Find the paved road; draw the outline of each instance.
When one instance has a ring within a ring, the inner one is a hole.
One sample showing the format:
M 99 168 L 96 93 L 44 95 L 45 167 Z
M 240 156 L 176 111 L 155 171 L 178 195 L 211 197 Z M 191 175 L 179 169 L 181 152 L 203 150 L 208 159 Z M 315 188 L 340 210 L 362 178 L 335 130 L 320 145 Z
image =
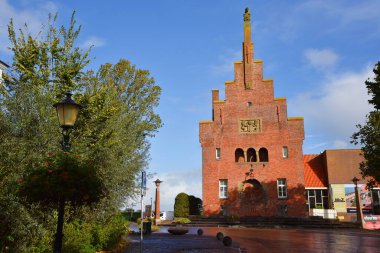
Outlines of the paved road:
M 340 229 L 265 229 L 243 228 L 202 228 L 204 232 L 203 236 L 196 236 L 197 228 L 191 228 L 189 235 L 180 236 L 176 236 L 166 233 L 167 228 L 163 227 L 160 231 L 144 238 L 143 248 L 142 252 L 149 253 L 169 253 L 173 252 L 190 253 L 210 253 L 223 252 L 230 253 L 235 252 L 270 253 L 274 252 L 289 253 L 355 253 L 380 253 L 380 231 L 370 231 L 355 229 L 346 230 Z M 216 233 L 221 232 L 226 236 L 230 236 L 233 240 L 232 247 L 228 248 L 224 247 L 222 243 L 216 239 Z M 131 236 L 130 239 L 132 243 L 130 248 L 125 252 L 132 253 L 140 252 L 139 236 Z
M 337 229 L 265 229 L 243 228 L 204 228 L 205 234 L 212 235 L 220 232 L 231 237 L 233 241 L 239 243 L 240 247 L 246 249 L 246 252 L 252 252 L 269 253 L 276 252 L 303 253 L 307 252 L 314 253 L 363 253 L 380 253 L 380 231 L 370 231 L 355 229 L 351 230 Z
M 133 235 L 128 238 L 131 243 L 129 247 L 126 249 L 125 253 L 138 253 L 142 252 L 147 253 L 236 253 L 241 252 L 238 245 L 234 243 L 229 247 L 225 247 L 222 242 L 217 239 L 215 235 L 209 236 L 207 235 L 197 236 L 197 228 L 191 228 L 188 234 L 184 235 L 173 235 L 168 233 L 166 228 L 161 228 L 160 232 L 144 236 L 143 243 L 141 246 L 140 241 L 140 235 Z

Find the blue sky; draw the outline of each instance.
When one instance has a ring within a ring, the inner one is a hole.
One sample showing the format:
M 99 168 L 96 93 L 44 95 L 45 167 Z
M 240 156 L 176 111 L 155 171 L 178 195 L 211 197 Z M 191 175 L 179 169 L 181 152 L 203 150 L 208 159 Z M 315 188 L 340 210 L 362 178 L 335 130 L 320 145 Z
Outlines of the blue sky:
M 371 109 L 367 102 L 368 96 L 363 82 L 372 75 L 372 67 L 380 58 L 380 0 L 347 1 L 340 0 L 330 1 L 302 0 L 304 1 L 204 0 L 89 1 L 0 0 L 0 59 L 10 64 L 11 54 L 6 48 L 8 44 L 6 26 L 12 16 L 17 28 L 27 21 L 32 32 L 36 33 L 46 21 L 48 13 L 58 12 L 59 18 L 58 23 L 67 25 L 71 14 L 75 9 L 77 22 L 83 27 L 77 44 L 85 49 L 94 44 L 90 68 L 97 69 L 104 63 L 115 63 L 122 58 L 128 59 L 139 68 L 149 69 L 157 84 L 163 88 L 161 102 L 157 112 L 161 115 L 164 125 L 152 141 L 149 171 L 157 174 L 148 183 L 147 203 L 154 194 L 154 179 L 158 178 L 164 181 L 161 188 L 161 210 L 172 210 L 175 196 L 181 191 L 201 197 L 201 150 L 198 138 L 198 121 L 211 119 L 211 90 L 217 88 L 224 95 L 224 82 L 233 79 L 233 62 L 241 59 L 241 45 L 243 38 L 243 13 L 246 6 L 251 9 L 252 33 L 255 50 L 255 59 L 264 60 L 264 78 L 274 78 L 275 97 L 287 97 L 289 116 L 303 116 L 305 120 L 305 130 L 304 153 L 319 153 L 326 149 L 341 148 L 351 148 L 350 137 L 355 130 L 355 125 L 364 121 L 364 115 Z

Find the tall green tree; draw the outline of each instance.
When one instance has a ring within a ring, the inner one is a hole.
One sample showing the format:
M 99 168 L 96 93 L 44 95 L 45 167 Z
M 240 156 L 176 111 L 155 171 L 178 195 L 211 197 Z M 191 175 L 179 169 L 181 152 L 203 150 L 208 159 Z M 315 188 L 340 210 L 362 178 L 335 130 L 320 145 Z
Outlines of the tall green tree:
M 202 201 L 201 199 L 196 197 L 192 195 L 190 195 L 188 196 L 189 202 L 189 215 L 200 215 L 201 213 Z
M 68 28 L 62 27 L 57 29 L 55 25 L 56 17 L 50 16 L 45 30 L 35 36 L 29 33 L 27 25 L 22 29 L 16 30 L 11 19 L 8 28 L 13 56 L 13 62 L 0 89 L 0 129 L 1 133 L 0 154 L 0 202 L 5 205 L 0 211 L 2 223 L 0 227 L 0 248 L 9 247 L 12 252 L 28 252 L 40 242 L 51 243 L 44 237 L 54 229 L 53 219 L 42 216 L 38 206 L 28 206 L 19 199 L 16 192 L 15 182 L 24 175 L 27 169 L 35 167 L 49 152 L 60 150 L 58 145 L 60 136 L 55 113 L 51 106 L 60 99 L 62 92 L 77 89 L 76 81 L 81 78 L 82 70 L 88 63 L 88 52 L 83 52 L 73 44 L 79 33 L 79 29 L 75 25 L 75 20 L 73 14 Z M 37 229 L 37 233 L 29 233 L 32 227 Z M 40 222 L 45 224 L 39 227 Z
M 363 154 L 364 160 L 360 165 L 361 174 L 365 177 L 370 177 L 374 178 L 378 182 L 380 182 L 380 61 L 375 66 L 373 70 L 375 76 L 373 80 L 368 79 L 365 83 L 368 90 L 368 94 L 372 97 L 369 99 L 369 103 L 373 105 L 375 110 L 371 111 L 366 117 L 366 123 L 363 125 L 357 125 L 358 131 L 352 135 L 352 143 L 357 144 L 363 145 L 361 149 Z
M 29 33 L 27 27 L 16 31 L 11 20 L 8 28 L 13 56 L 13 64 L 5 77 L 5 82 L 0 88 L 0 185 L 0 202 L 4 208 L 0 208 L 0 253 L 5 246 L 11 245 L 14 252 L 33 252 L 30 247 L 37 247 L 37 242 L 45 241 L 47 235 L 54 233 L 55 226 L 53 217 L 54 213 L 40 212 L 42 206 L 28 205 L 19 199 L 15 185 L 28 169 L 38 166 L 46 157 L 49 152 L 60 152 L 61 136 L 53 104 L 61 100 L 63 94 L 69 91 L 74 92 L 74 99 L 83 106 L 71 135 L 72 152 L 81 154 L 100 176 L 109 194 L 99 202 L 96 207 L 76 209 L 75 213 L 84 221 L 95 223 L 106 223 L 116 214 L 124 199 L 134 194 L 136 177 L 146 166 L 149 159 L 149 145 L 148 138 L 153 136 L 161 125 L 161 119 L 153 109 L 158 106 L 161 90 L 147 70 L 141 70 L 126 60 L 121 60 L 115 64 L 104 64 L 96 71 L 84 70 L 89 62 L 89 51 L 84 51 L 74 45 L 80 31 L 73 14 L 68 28 L 62 27 L 56 29 L 56 16 L 49 16 L 48 24 L 43 31 L 36 36 Z M 30 226 L 40 228 L 36 234 L 28 233 Z
M 189 197 L 186 193 L 182 192 L 178 194 L 175 199 L 174 210 L 174 216 L 177 217 L 187 218 L 189 215 Z

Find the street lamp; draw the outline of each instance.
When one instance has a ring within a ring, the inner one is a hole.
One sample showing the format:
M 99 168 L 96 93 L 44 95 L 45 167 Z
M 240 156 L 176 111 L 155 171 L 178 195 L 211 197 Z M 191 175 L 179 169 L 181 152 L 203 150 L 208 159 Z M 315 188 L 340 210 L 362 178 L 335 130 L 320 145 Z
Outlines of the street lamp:
M 70 147 L 69 138 L 70 130 L 74 127 L 79 111 L 81 107 L 79 104 L 75 103 L 73 99 L 71 98 L 72 94 L 70 93 L 66 93 L 66 97 L 59 102 L 53 105 L 56 109 L 57 114 L 60 126 L 62 129 L 62 133 L 63 137 L 62 146 L 63 151 L 68 152 L 70 151 Z M 59 199 L 58 213 L 57 230 L 55 237 L 54 249 L 54 253 L 61 253 L 62 249 L 63 229 L 64 214 L 65 204 L 65 200 L 63 197 Z
M 354 182 L 355 188 L 355 196 L 356 204 L 357 222 L 358 222 L 362 225 L 360 226 L 364 225 L 362 223 L 362 218 L 361 207 L 359 198 L 359 194 L 358 190 L 357 183 L 359 180 L 356 176 L 352 179 L 353 184 Z
M 62 143 L 62 149 L 66 152 L 70 151 L 69 136 L 70 129 L 72 129 L 77 119 L 78 114 L 81 107 L 79 104 L 75 103 L 75 101 L 71 98 L 72 94 L 70 93 L 66 93 L 66 97 L 62 100 L 60 102 L 56 103 L 53 105 L 56 109 L 57 114 L 60 126 L 62 129 L 63 140 Z

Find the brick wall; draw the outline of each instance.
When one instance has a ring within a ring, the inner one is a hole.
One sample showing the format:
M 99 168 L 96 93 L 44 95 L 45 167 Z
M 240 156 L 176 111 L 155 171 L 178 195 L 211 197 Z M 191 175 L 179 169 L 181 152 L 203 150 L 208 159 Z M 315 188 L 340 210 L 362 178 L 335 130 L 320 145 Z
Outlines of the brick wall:
M 253 59 L 253 45 L 246 37 L 243 46 L 243 61 L 235 63 L 234 80 L 225 82 L 225 100 L 219 101 L 219 91 L 212 90 L 212 106 L 213 116 L 212 120 L 200 121 L 199 134 L 202 150 L 202 174 L 204 215 L 211 215 L 220 214 L 222 205 L 224 214 L 237 214 L 244 216 L 262 215 L 267 216 L 279 216 L 283 215 L 301 217 L 306 216 L 306 209 L 304 191 L 304 177 L 302 145 L 304 137 L 304 123 L 302 118 L 288 118 L 286 99 L 282 98 L 278 99 L 274 98 L 274 88 L 272 79 L 263 79 L 263 61 Z M 269 156 L 269 162 L 249 162 L 243 161 L 235 162 L 235 151 L 238 147 L 247 152 L 248 148 L 253 148 L 258 151 L 262 148 L 266 148 Z M 288 197 L 280 200 L 277 195 L 277 178 L 286 178 L 288 191 Z M 228 179 L 228 199 L 219 199 L 219 179 Z M 287 146 L 289 156 L 283 159 L 282 150 L 283 146 Z M 221 158 L 216 160 L 216 148 L 221 148 Z M 244 29 L 247 29 L 247 21 L 245 21 Z M 246 56 L 248 51 L 252 58 Z M 252 173 L 245 175 L 252 169 Z M 252 182 L 258 182 L 254 186 Z

